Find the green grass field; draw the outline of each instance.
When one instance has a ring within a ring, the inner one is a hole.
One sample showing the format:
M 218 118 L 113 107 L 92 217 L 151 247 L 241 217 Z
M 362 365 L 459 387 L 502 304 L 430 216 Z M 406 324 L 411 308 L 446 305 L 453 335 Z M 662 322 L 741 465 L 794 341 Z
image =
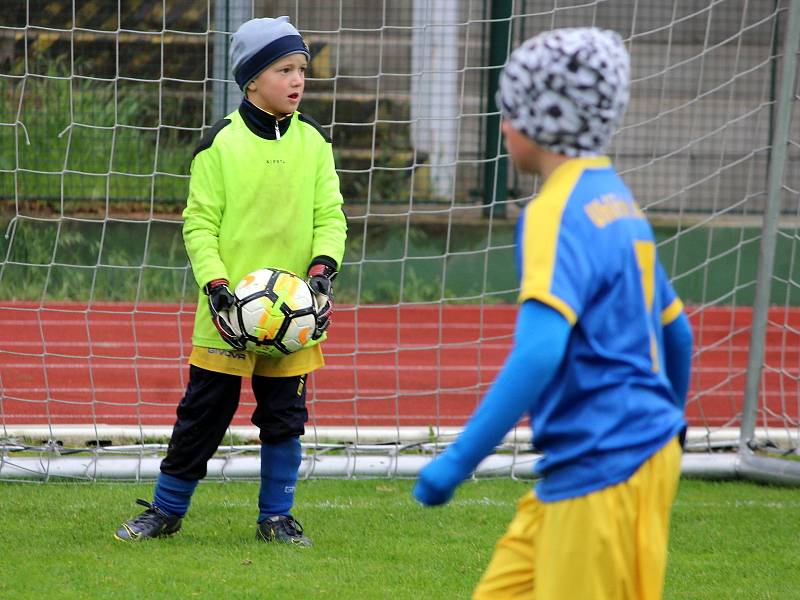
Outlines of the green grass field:
M 296 514 L 316 543 L 312 549 L 264 545 L 253 541 L 257 483 L 203 483 L 197 492 L 183 531 L 173 538 L 137 544 L 118 543 L 111 535 L 120 522 L 138 512 L 133 499 L 151 496 L 152 484 L 0 484 L 0 598 L 189 598 L 396 599 L 467 599 L 490 556 L 493 546 L 514 512 L 515 503 L 531 483 L 508 480 L 483 480 L 466 483 L 446 508 L 422 509 L 410 498 L 410 480 L 314 480 L 300 483 Z M 800 498 L 796 490 L 743 483 L 718 483 L 683 480 L 673 512 L 671 545 L 665 599 L 684 600 L 782 600 L 800 598 L 800 571 L 797 558 L 800 539 Z

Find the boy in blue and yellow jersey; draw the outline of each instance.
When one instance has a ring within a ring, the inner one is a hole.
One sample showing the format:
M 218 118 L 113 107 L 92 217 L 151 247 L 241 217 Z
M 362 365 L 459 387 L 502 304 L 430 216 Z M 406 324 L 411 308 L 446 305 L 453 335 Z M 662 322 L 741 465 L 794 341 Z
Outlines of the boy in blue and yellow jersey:
M 307 546 L 312 544 L 291 512 L 301 458 L 300 437 L 307 419 L 305 382 L 308 373 L 324 365 L 319 343 L 282 358 L 271 358 L 247 352 L 225 317 L 234 300 L 228 284 L 259 268 L 273 267 L 308 275 L 317 308 L 317 327 L 312 337 L 318 342 L 330 323 L 332 286 L 344 253 L 346 225 L 330 138 L 314 120 L 296 111 L 303 94 L 309 50 L 287 17 L 253 19 L 243 24 L 233 36 L 230 54 L 234 77 L 245 95 L 238 109 L 214 125 L 194 151 L 183 235 L 195 278 L 201 290 L 195 321 L 188 387 L 179 407 L 166 458 L 162 461 L 152 503 L 137 501 L 148 509 L 119 527 L 115 537 L 128 541 L 177 533 L 199 480 L 206 476 L 207 462 L 217 450 L 238 407 L 242 377 L 250 377 L 257 405 L 251 420 L 261 430 L 261 482 L 256 539 Z
M 602 151 L 614 133 L 628 102 L 629 58 L 618 34 L 594 28 L 556 30 L 538 35 L 513 52 L 503 72 L 498 96 L 506 145 L 517 168 L 541 176 L 543 187 L 519 219 L 517 244 L 521 281 L 514 346 L 498 377 L 457 441 L 421 471 L 413 495 L 426 506 L 446 503 L 454 491 L 526 412 L 530 417 L 535 445 L 544 455 L 534 468 L 541 479 L 519 502 L 517 512 L 474 593 L 474 598 L 653 600 L 661 598 L 665 570 L 669 516 L 680 472 L 680 436 L 685 428 L 683 412 L 689 381 L 692 335 L 681 304 L 658 261 L 653 232 L 631 194 Z

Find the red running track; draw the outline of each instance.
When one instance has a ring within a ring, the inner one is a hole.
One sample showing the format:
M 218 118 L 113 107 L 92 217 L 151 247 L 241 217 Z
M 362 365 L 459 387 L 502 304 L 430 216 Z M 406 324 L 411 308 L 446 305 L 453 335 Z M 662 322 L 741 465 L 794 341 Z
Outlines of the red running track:
M 95 303 L 88 311 L 78 303 L 11 303 L 0 308 L 0 424 L 170 425 L 186 383 L 194 305 Z M 310 423 L 320 426 L 450 426 L 463 424 L 491 383 L 509 350 L 516 308 L 512 306 L 388 306 L 338 307 L 326 350 L 327 366 L 312 377 L 309 398 Z M 691 426 L 737 426 L 743 397 L 750 328 L 750 309 L 711 308 L 691 311 L 696 351 L 691 393 L 687 411 Z M 775 308 L 770 314 L 761 399 L 763 416 L 758 425 L 796 426 L 800 401 L 800 309 Z M 255 401 L 246 385 L 234 424 L 247 425 Z

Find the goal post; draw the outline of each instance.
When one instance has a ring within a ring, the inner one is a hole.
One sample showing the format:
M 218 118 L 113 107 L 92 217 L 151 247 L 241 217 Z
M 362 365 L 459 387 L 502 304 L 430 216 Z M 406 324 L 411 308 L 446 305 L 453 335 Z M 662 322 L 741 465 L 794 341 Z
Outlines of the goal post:
M 493 380 L 511 346 L 515 316 L 514 227 L 520 209 L 538 193 L 539 180 L 514 171 L 502 145 L 491 83 L 509 50 L 541 30 L 593 24 L 620 32 L 632 57 L 631 104 L 608 152 L 654 226 L 661 260 L 685 302 L 695 338 L 684 474 L 797 483 L 800 434 L 800 118 L 797 71 L 799 4 L 791 1 L 695 0 L 688 2 L 525 1 L 399 0 L 359 3 L 316 0 L 143 0 L 137 4 L 8 0 L 0 17 L 0 407 L 0 479 L 151 479 L 156 475 L 185 386 L 197 290 L 180 233 L 192 150 L 203 134 L 241 99 L 227 67 L 230 33 L 250 17 L 289 15 L 310 46 L 312 57 L 301 107 L 331 134 L 349 225 L 346 254 L 336 286 L 337 306 L 325 352 L 327 365 L 310 378 L 302 477 L 408 477 L 453 441 Z M 215 478 L 257 478 L 258 434 L 248 421 L 255 401 L 244 383 L 239 412 L 208 473 Z M 477 476 L 529 477 L 536 455 L 524 421 L 480 467 Z
M 789 138 L 793 104 L 798 97 L 797 69 L 798 65 L 797 55 L 800 50 L 800 3 L 794 1 L 789 7 L 785 36 L 780 86 L 777 97 L 767 182 L 767 204 L 764 212 L 753 310 L 752 329 L 749 347 L 740 439 L 740 451 L 743 455 L 743 469 L 740 473 L 747 478 L 772 482 L 800 484 L 800 463 L 776 460 L 775 458 L 753 456 L 753 452 L 770 440 L 759 439 L 756 432 L 756 424 L 760 410 L 760 395 L 765 356 L 765 347 L 776 246 L 786 178 L 786 165 L 790 144 L 798 145 Z M 797 187 L 793 191 L 795 207 L 800 205 Z

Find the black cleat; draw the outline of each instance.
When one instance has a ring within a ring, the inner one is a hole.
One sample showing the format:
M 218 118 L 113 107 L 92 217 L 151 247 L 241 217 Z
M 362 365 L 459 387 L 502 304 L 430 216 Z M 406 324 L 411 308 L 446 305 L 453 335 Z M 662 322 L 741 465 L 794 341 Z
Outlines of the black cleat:
M 148 508 L 138 516 L 123 523 L 114 536 L 119 541 L 134 541 L 149 538 L 154 538 L 173 535 L 181 529 L 182 517 L 168 515 L 145 500 L 137 499 L 136 503 Z
M 303 529 L 300 523 L 291 516 L 275 515 L 268 518 L 264 521 L 258 524 L 256 535 L 256 540 L 267 542 L 278 542 L 305 547 L 309 547 L 313 545 L 311 540 L 303 534 Z

